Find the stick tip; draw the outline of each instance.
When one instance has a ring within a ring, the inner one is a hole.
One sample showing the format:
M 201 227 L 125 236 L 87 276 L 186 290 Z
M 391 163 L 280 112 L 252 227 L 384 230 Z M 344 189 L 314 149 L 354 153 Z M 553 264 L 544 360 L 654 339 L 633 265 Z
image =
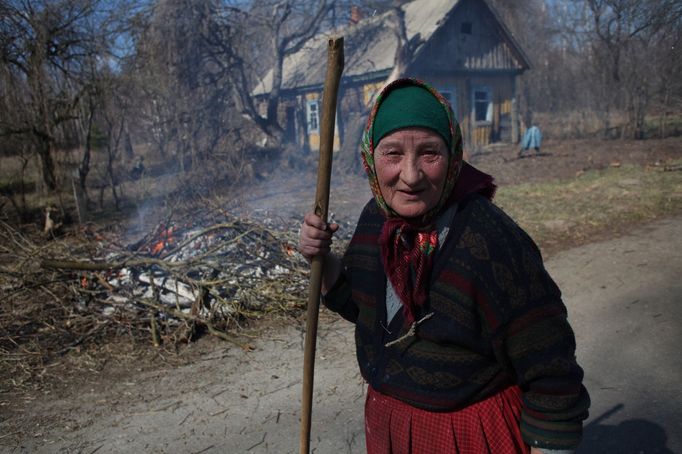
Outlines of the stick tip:
M 338 48 L 343 46 L 344 38 L 341 34 L 340 36 L 331 36 L 328 41 L 328 44 L 329 48 L 334 49 L 338 49 Z

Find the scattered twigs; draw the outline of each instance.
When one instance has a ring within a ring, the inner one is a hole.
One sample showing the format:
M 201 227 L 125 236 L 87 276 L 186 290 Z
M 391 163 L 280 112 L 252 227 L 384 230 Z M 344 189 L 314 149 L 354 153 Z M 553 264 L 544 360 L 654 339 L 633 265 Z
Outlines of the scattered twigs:
M 160 259 L 150 258 L 134 259 L 113 262 L 83 262 L 66 260 L 48 259 L 40 259 L 40 266 L 44 268 L 49 268 L 65 270 L 94 271 L 108 271 L 120 269 L 128 267 L 136 267 L 156 265 L 166 266 L 170 267 L 175 266 L 182 266 L 182 263 L 167 263 Z
M 205 325 L 210 333 L 241 348 L 247 350 L 252 348 L 246 344 L 242 344 L 235 339 L 216 327 L 208 320 L 185 313 L 174 308 L 168 308 L 151 300 L 138 300 L 139 303 L 161 312 L 166 312 L 178 318 L 186 321 L 195 322 Z

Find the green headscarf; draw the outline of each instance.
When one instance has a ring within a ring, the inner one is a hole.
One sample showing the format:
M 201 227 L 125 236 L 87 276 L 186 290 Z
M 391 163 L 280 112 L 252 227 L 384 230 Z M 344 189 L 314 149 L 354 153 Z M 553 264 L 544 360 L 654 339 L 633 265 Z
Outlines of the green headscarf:
M 448 168 L 443 192 L 436 207 L 422 217 L 421 222 L 429 222 L 439 213 L 451 195 L 462 165 L 462 138 L 459 125 L 447 100 L 436 90 L 424 82 L 416 79 L 407 78 L 396 80 L 385 87 L 377 97 L 364 132 L 361 147 L 361 154 L 365 170 L 368 176 L 370 186 L 377 204 L 387 217 L 399 217 L 387 204 L 380 190 L 375 169 L 374 152 L 377 144 L 385 135 L 397 129 L 408 127 L 426 127 L 435 131 L 443 137 L 448 147 Z
M 394 131 L 408 127 L 422 127 L 430 129 L 441 135 L 446 144 L 450 147 L 452 139 L 450 128 L 450 121 L 446 109 L 432 93 L 422 86 L 414 85 L 405 85 L 397 88 L 389 92 L 381 104 L 375 118 L 372 130 L 373 142 L 377 145 L 382 138 Z

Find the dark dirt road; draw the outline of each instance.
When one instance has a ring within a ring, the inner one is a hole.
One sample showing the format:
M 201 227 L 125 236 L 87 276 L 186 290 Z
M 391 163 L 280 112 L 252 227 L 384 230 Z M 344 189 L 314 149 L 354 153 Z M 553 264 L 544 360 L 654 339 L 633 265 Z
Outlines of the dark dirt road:
M 270 328 L 254 343 L 254 351 L 244 351 L 224 344 L 206 352 L 190 365 L 140 373 L 132 371 L 105 387 L 90 385 L 58 398 L 45 393 L 17 407 L 1 409 L 0 448 L 1 452 L 59 452 L 106 453 L 137 452 L 182 453 L 298 453 L 303 334 L 299 321 L 284 325 Z M 678 378 L 682 375 L 681 337 L 682 309 L 682 217 L 673 217 L 639 228 L 626 236 L 565 251 L 551 258 L 546 265 L 562 289 L 578 342 L 578 358 L 586 372 L 586 384 L 594 400 L 580 453 L 682 453 L 682 400 Z M 352 326 L 324 311 L 321 319 L 316 368 L 312 446 L 317 453 L 364 453 L 362 412 L 365 388 L 358 374 L 353 352 Z

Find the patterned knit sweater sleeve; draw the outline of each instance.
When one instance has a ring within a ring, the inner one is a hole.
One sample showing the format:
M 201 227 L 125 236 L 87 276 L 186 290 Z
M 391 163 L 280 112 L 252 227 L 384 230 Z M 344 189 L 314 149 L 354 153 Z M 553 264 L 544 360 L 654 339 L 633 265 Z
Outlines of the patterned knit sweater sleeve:
M 332 311 L 336 312 L 345 319 L 353 323 L 357 321 L 359 309 L 353 297 L 352 280 L 349 268 L 355 267 L 370 272 L 376 271 L 374 264 L 364 261 L 348 258 L 357 256 L 357 254 L 351 254 L 347 251 L 342 260 L 343 268 L 337 281 L 322 299 L 323 304 Z M 372 249 L 377 247 L 375 236 L 368 236 L 360 233 L 369 227 L 377 231 L 380 227 L 381 218 L 375 202 L 372 198 L 364 207 L 359 218 L 349 249 L 353 251 L 362 251 L 366 249 Z
M 345 271 L 342 271 L 337 281 L 329 291 L 323 296 L 322 301 L 326 307 L 342 316 L 345 319 L 353 323 L 357 320 L 358 314 L 358 308 L 351 299 L 352 292 L 351 288 L 350 281 Z
M 479 267 L 481 271 L 475 279 L 478 290 L 483 323 L 490 337 L 497 360 L 515 380 L 523 391 L 523 406 L 521 428 L 524 439 L 530 446 L 549 449 L 576 449 L 582 434 L 582 421 L 587 418 L 590 402 L 588 393 L 582 384 L 583 372 L 576 361 L 574 333 L 567 320 L 567 310 L 562 301 L 560 291 L 545 269 L 539 250 L 530 237 L 501 210 L 489 202 L 478 199 L 468 231 L 463 234 L 464 241 L 478 242 L 487 248 L 486 265 Z

